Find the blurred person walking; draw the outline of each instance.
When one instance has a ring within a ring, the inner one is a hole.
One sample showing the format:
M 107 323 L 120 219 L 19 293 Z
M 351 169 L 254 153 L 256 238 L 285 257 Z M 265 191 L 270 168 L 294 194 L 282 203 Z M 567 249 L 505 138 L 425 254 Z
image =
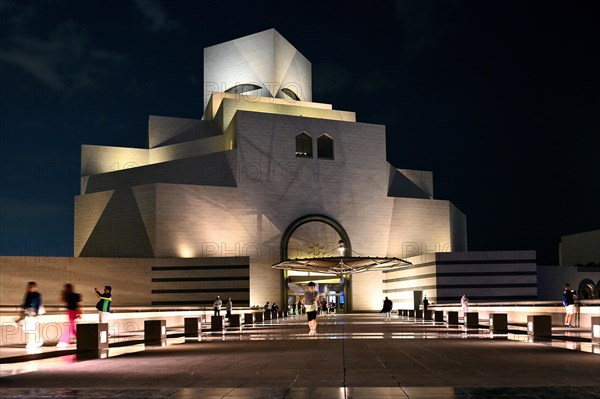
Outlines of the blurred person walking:
M 64 347 L 72 343 L 76 337 L 76 319 L 80 317 L 81 313 L 80 305 L 81 299 L 81 295 L 75 292 L 72 284 L 68 283 L 64 285 L 60 298 L 61 302 L 67 306 L 67 314 L 69 322 L 68 328 L 65 328 L 57 345 L 59 347 Z
M 42 303 L 42 296 L 38 291 L 38 287 L 36 281 L 29 281 L 27 285 L 26 291 L 21 309 L 20 316 L 14 321 L 19 322 L 24 321 L 24 325 L 23 329 L 26 335 L 26 345 L 28 349 L 39 347 L 43 345 L 43 338 L 38 333 L 39 325 L 38 327 L 37 316 L 46 313 Z
M 383 302 L 383 306 L 381 311 L 379 312 L 385 314 L 385 321 L 390 321 L 391 319 L 391 313 L 393 306 L 393 302 L 386 296 Z

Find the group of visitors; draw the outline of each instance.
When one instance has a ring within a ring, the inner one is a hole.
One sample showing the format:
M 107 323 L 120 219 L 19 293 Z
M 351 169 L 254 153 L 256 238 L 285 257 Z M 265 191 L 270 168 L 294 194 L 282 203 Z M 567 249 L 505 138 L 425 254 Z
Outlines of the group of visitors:
M 270 312 L 275 313 L 279 311 L 279 307 L 274 301 L 271 305 L 269 301 L 267 301 L 263 307 L 263 310 L 266 312 Z
M 290 314 L 298 314 L 298 315 L 302 313 L 302 310 L 303 306 L 302 301 L 299 300 L 297 303 L 294 301 L 291 303 L 290 308 Z
M 34 281 L 29 281 L 26 286 L 26 291 L 24 297 L 19 316 L 14 321 L 18 323 L 23 323 L 26 336 L 26 347 L 31 348 L 38 347 L 44 344 L 43 338 L 38 333 L 38 326 L 37 317 L 46 313 L 41 294 L 38 290 L 38 284 Z M 68 320 L 68 324 L 62 332 L 57 347 L 65 347 L 75 342 L 76 336 L 76 324 L 82 313 L 81 305 L 82 299 L 81 294 L 75 292 L 73 284 L 67 282 L 61 290 L 59 300 L 66 308 L 66 313 Z M 112 300 L 112 286 L 105 286 L 101 294 L 96 287 L 94 290 L 98 299 L 96 306 L 99 312 L 99 323 L 108 323 L 108 317 Z
M 20 314 L 15 321 L 25 323 L 24 329 L 27 334 L 27 347 L 29 348 L 43 345 L 43 339 L 36 334 L 37 326 L 36 317 L 45 313 L 42 296 L 35 281 L 29 281 L 27 286 Z M 335 303 L 332 302 L 328 304 L 326 300 L 319 301 L 319 295 L 315 283 L 311 281 L 308 285 L 308 289 L 304 294 L 304 299 L 292 304 L 292 312 L 299 314 L 306 313 L 310 336 L 317 334 L 317 313 L 324 314 L 335 310 Z M 60 294 L 60 300 L 66 307 L 69 324 L 62 334 L 57 346 L 62 347 L 73 343 L 76 336 L 76 323 L 82 313 L 81 306 L 82 298 L 81 294 L 76 293 L 72 284 L 66 283 Z M 112 286 L 105 286 L 103 292 L 93 288 L 98 299 L 96 306 L 99 312 L 99 323 L 107 323 L 112 301 Z M 566 314 L 564 323 L 564 327 L 572 327 L 572 319 L 575 312 L 574 306 L 577 295 L 576 291 L 570 288 L 570 283 L 565 283 L 562 299 Z M 384 313 L 386 321 L 390 321 L 393 303 L 386 295 L 380 313 Z M 469 299 L 464 293 L 460 301 L 464 318 L 469 310 Z M 223 303 L 218 295 L 213 304 L 214 316 L 219 316 Z M 263 308 L 265 312 L 277 312 L 280 307 L 275 303 L 266 302 Z M 230 319 L 233 305 L 231 296 L 226 301 L 226 319 Z M 426 295 L 422 302 L 425 312 L 429 304 Z
M 576 291 L 571 288 L 569 283 L 565 283 L 562 298 L 563 305 L 565 308 L 565 316 L 564 327 L 572 327 L 572 319 L 575 312 L 575 300 L 577 297 Z M 384 320 L 388 322 L 391 318 L 391 312 L 393 305 L 392 301 L 387 297 L 385 297 L 380 313 L 384 313 Z M 469 299 L 466 294 L 463 294 L 460 301 L 463 317 L 466 318 L 466 316 L 469 311 Z M 422 301 L 423 309 L 426 312 L 428 308 L 429 302 L 426 295 Z
M 329 303 L 324 299 L 320 301 L 319 312 L 320 315 L 327 314 L 331 314 L 335 313 L 335 306 L 336 308 L 335 302 L 329 302 Z
M 318 301 L 317 311 L 318 315 L 331 314 L 335 314 L 336 307 L 336 303 L 332 301 L 328 303 L 325 299 Z M 298 302 L 293 301 L 289 306 L 290 314 L 295 315 L 300 315 L 306 313 L 306 308 L 302 300 L 298 300 Z
M 213 304 L 214 316 L 216 317 L 220 317 L 220 312 L 223 305 L 223 303 L 220 297 L 221 296 L 217 296 Z M 230 319 L 233 306 L 231 297 L 228 297 L 226 304 L 226 312 L 225 319 Z

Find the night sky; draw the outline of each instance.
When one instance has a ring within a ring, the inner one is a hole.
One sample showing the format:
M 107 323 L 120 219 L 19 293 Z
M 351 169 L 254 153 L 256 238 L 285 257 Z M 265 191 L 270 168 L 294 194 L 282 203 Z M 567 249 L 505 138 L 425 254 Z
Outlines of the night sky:
M 74 196 L 79 193 L 80 145 L 89 144 L 146 148 L 148 114 L 199 119 L 203 112 L 203 48 L 274 27 L 312 63 L 313 101 L 333 104 L 335 109 L 357 112 L 357 121 L 387 125 L 387 159 L 394 167 L 434 171 L 434 197 L 451 201 L 467 215 L 469 250 L 537 250 L 539 264 L 557 264 L 560 236 L 600 228 L 600 186 L 597 139 L 600 133 L 600 1 L 383 1 L 223 2 L 135 0 L 104 1 L 40 1 L 0 0 L 0 127 L 1 131 L 0 254 L 39 256 L 72 256 Z

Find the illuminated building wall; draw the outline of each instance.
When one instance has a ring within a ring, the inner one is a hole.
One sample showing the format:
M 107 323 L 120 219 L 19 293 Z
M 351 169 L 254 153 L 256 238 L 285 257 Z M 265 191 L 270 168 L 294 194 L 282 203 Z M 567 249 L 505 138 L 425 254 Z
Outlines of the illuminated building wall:
M 73 284 L 75 290 L 82 295 L 82 306 L 93 308 L 98 300 L 93 288 L 102 290 L 105 285 L 113 286 L 113 308 L 148 306 L 177 306 L 184 305 L 210 307 L 218 294 L 224 298 L 231 297 L 235 306 L 249 306 L 249 259 L 244 257 L 208 258 L 204 259 L 192 258 L 124 258 L 62 257 L 4 256 L 0 258 L 1 279 L 0 302 L 4 305 L 18 305 L 22 303 L 26 282 L 36 280 L 45 305 L 54 306 L 64 306 L 59 294 L 66 282 Z
M 562 266 L 582 266 L 597 267 L 600 272 L 600 230 L 595 230 L 562 236 L 559 245 L 559 264 Z
M 75 200 L 75 257 L 173 258 L 205 259 L 225 257 L 246 257 L 249 261 L 249 296 L 251 305 L 280 299 L 281 272 L 270 266 L 281 260 L 279 250 L 282 234 L 294 220 L 307 215 L 324 215 L 340 223 L 351 238 L 353 255 L 411 257 L 431 252 L 466 251 L 466 217 L 448 201 L 433 199 L 433 177 L 431 172 L 398 169 L 386 161 L 386 126 L 357 122 L 354 112 L 335 110 L 330 104 L 312 103 L 311 64 L 273 29 L 205 49 L 205 107 L 203 120 L 150 116 L 147 149 L 82 146 L 82 192 Z M 352 277 L 354 310 L 373 310 L 379 306 L 385 285 L 381 273 L 366 273 Z M 310 137 L 310 142 L 298 154 L 299 136 Z M 175 304 L 185 295 L 169 297 Z
M 421 291 L 428 299 L 431 304 L 458 303 L 462 295 L 466 294 L 473 303 L 482 302 L 532 300 L 537 300 L 537 272 L 535 251 L 455 251 L 427 253 L 413 257 L 407 258 L 413 265 L 398 271 L 383 272 L 384 290 L 385 294 L 406 308 L 413 308 L 413 291 Z
M 310 62 L 273 28 L 265 31 L 254 34 L 209 47 L 204 49 L 204 109 L 214 92 L 225 92 L 242 93 L 249 97 L 280 98 L 312 102 L 312 79 Z

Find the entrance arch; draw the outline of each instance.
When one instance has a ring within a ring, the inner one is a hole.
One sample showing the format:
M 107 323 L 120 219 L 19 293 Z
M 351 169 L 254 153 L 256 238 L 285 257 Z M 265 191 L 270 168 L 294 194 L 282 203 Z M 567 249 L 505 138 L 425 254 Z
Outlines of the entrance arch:
M 343 240 L 347 256 L 352 256 L 352 248 L 350 239 L 347 233 L 341 224 L 328 216 L 316 214 L 303 216 L 295 220 L 287 227 L 282 236 L 280 244 L 280 261 L 284 261 L 288 259 L 288 244 L 295 230 L 306 223 L 317 222 L 325 223 L 334 229 L 340 236 L 341 240 Z
M 293 221 L 286 229 L 282 235 L 280 243 L 280 261 L 285 261 L 289 259 L 289 245 L 295 231 L 307 223 L 322 223 L 332 228 L 337 233 L 344 244 L 345 252 L 346 256 L 352 256 L 352 247 L 349 235 L 340 223 L 330 217 L 319 214 L 310 214 L 299 218 Z M 344 304 L 346 311 L 351 312 L 352 308 L 351 293 L 351 276 L 343 279 L 344 293 Z M 281 303 L 288 304 L 288 280 L 286 270 L 281 270 Z

